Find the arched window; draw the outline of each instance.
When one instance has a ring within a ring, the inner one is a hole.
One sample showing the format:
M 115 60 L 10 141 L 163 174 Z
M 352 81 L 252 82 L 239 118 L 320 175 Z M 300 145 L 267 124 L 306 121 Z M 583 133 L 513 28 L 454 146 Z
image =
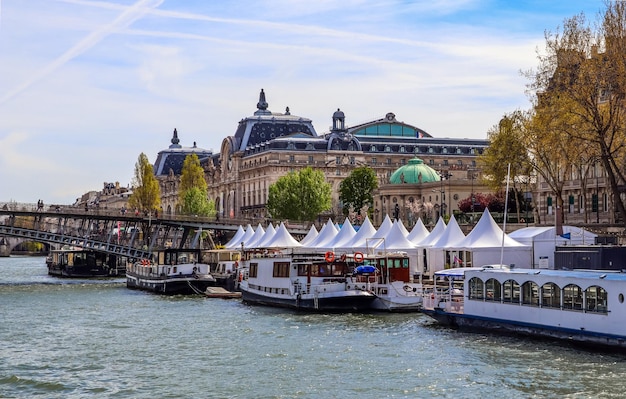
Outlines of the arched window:
M 480 278 L 476 277 L 470 278 L 469 285 L 470 290 L 469 295 L 469 299 L 474 299 L 483 300 L 484 298 L 484 289 L 483 282 Z
M 522 284 L 522 304 L 526 305 L 535 306 L 539 306 L 539 289 L 538 285 L 534 282 L 529 281 Z
M 579 310 L 583 310 L 583 292 L 581 287 L 575 284 L 569 284 L 563 288 L 563 309 Z
M 513 280 L 506 280 L 502 285 L 503 298 L 503 302 L 510 303 L 514 303 L 518 304 L 520 299 L 520 288 L 519 283 Z
M 486 294 L 485 299 L 488 301 L 493 301 L 500 302 L 502 299 L 502 289 L 501 284 L 497 279 L 491 278 L 485 282 L 485 286 Z
M 541 307 L 561 308 L 561 291 L 559 287 L 554 283 L 545 283 L 541 288 Z
M 591 286 L 585 290 L 585 310 L 592 312 L 608 313 L 607 305 L 608 304 L 607 291 L 603 288 L 599 286 Z

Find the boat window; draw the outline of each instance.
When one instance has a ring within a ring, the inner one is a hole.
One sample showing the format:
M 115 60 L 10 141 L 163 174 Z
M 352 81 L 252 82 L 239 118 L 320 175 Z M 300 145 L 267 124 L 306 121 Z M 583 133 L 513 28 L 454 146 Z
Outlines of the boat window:
M 521 288 L 522 294 L 522 304 L 527 305 L 535 306 L 539 306 L 539 288 L 536 282 L 528 281 L 523 284 Z
M 519 303 L 520 297 L 520 288 L 519 283 L 513 280 L 508 280 L 503 283 L 503 302 L 512 303 Z
M 607 291 L 603 288 L 599 286 L 591 286 L 585 290 L 585 299 L 586 303 L 585 310 L 592 312 L 608 313 L 607 306 L 608 300 L 607 295 Z
M 484 291 L 483 282 L 480 278 L 476 277 L 470 278 L 469 285 L 470 290 L 469 295 L 469 299 L 477 299 L 481 300 L 484 299 Z
M 273 277 L 289 277 L 289 269 L 290 263 L 288 262 L 274 262 L 273 269 Z
M 561 304 L 561 291 L 559 287 L 554 283 L 547 283 L 542 286 L 541 291 L 541 307 L 547 307 L 560 308 Z
M 408 258 L 404 258 L 403 260 L 402 258 L 402 267 L 404 268 L 408 268 L 409 266 L 409 260 Z
M 497 280 L 493 278 L 488 279 L 485 284 L 486 294 L 485 299 L 491 301 L 498 301 L 498 302 L 502 300 L 502 290 L 501 283 Z
M 569 284 L 563 288 L 563 309 L 583 310 L 582 304 L 583 300 L 583 292 L 581 288 L 577 285 L 573 284 Z
M 258 263 L 250 263 L 248 275 L 248 277 L 252 277 L 256 278 L 258 274 Z

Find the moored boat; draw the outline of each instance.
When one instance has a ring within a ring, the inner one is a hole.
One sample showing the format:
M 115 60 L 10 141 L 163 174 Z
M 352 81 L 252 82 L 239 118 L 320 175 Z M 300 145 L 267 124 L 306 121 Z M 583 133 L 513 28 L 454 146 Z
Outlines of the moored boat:
M 352 272 L 345 263 L 339 264 L 325 261 L 323 254 L 291 253 L 284 253 L 280 250 L 266 249 L 246 251 L 242 262 L 243 270 L 239 271 L 242 280 L 239 285 L 244 303 L 296 309 L 301 310 L 323 312 L 345 312 L 369 310 L 375 295 L 368 291 L 359 289 L 355 287 L 351 288 L 347 286 L 346 279 Z
M 573 270 L 524 269 L 497 265 L 443 270 L 435 273 L 435 287 L 431 292 L 425 293 L 422 311 L 442 324 L 461 329 L 516 333 L 530 336 L 560 339 L 593 347 L 626 348 L 626 304 L 624 300 L 626 292 L 626 273 L 609 271 Z
M 124 276 L 127 262 L 125 257 L 88 250 L 80 247 L 65 247 L 61 249 L 51 250 L 46 260 L 49 275 L 60 277 L 75 278 L 99 278 Z
M 204 294 L 207 287 L 215 285 L 216 280 L 210 273 L 210 265 L 202 262 L 199 250 L 188 250 L 168 249 L 155 253 L 154 260 L 142 259 L 129 265 L 126 271 L 127 288 L 149 291 L 161 294 L 173 295 Z
M 414 275 L 410 269 L 409 257 L 406 252 L 382 252 L 365 254 L 357 252 L 340 256 L 339 261 L 345 261 L 354 268 L 353 275 L 348 278 L 348 287 L 360 289 L 369 291 L 376 295 L 376 299 L 372 302 L 372 309 L 377 310 L 395 312 L 414 312 L 420 310 L 422 302 L 422 283 L 413 279 Z M 329 258 L 335 255 L 328 254 Z

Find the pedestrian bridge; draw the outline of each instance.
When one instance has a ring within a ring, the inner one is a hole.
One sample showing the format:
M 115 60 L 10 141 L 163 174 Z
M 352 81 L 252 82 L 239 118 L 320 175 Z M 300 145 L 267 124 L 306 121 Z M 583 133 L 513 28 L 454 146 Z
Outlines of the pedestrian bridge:
M 212 249 L 216 247 L 215 236 L 233 234 L 241 225 L 245 226 L 252 221 L 232 219 L 220 221 L 216 219 L 192 216 L 139 214 L 117 210 L 95 209 L 86 210 L 70 206 L 49 206 L 45 207 L 35 204 L 0 203 L 0 256 L 9 256 L 13 248 L 23 242 L 32 241 L 45 243 L 58 247 L 66 245 L 80 247 L 100 252 L 136 258 L 149 258 L 154 251 L 168 248 L 191 249 Z M 289 229 L 294 234 L 306 234 L 306 229 Z

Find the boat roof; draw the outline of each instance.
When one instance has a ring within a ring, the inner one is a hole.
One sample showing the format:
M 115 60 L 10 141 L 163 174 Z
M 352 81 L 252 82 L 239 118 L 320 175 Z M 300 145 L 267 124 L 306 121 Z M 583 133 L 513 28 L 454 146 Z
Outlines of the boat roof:
M 457 268 L 438 271 L 434 275 L 444 277 L 454 277 L 458 278 L 463 277 L 466 272 L 471 271 L 480 271 L 492 273 L 503 273 L 521 275 L 536 275 L 541 274 L 542 276 L 555 277 L 563 277 L 579 279 L 602 279 L 618 281 L 626 281 L 626 273 L 618 270 L 594 270 L 586 269 L 564 270 L 542 269 L 537 269 L 517 268 L 506 265 L 487 265 L 479 267 Z

